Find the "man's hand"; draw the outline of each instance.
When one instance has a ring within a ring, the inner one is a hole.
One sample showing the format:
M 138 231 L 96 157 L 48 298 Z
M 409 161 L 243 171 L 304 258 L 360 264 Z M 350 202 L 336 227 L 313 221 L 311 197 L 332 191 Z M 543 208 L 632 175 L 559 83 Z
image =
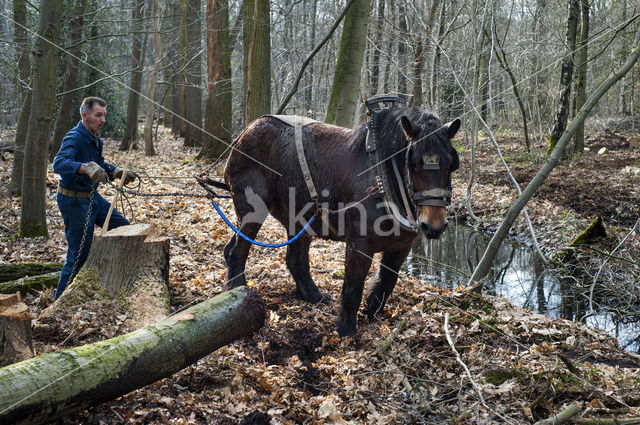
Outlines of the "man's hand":
M 139 177 L 136 173 L 130 170 L 127 170 L 125 175 L 123 184 L 126 185 Z M 115 179 L 116 178 L 123 178 L 124 171 L 121 167 L 116 167 L 113 173 Z
M 92 161 L 86 164 L 86 174 L 88 174 L 93 183 L 104 183 L 108 182 L 108 176 L 105 170 L 96 163 Z M 82 165 L 79 171 L 79 173 L 82 169 Z

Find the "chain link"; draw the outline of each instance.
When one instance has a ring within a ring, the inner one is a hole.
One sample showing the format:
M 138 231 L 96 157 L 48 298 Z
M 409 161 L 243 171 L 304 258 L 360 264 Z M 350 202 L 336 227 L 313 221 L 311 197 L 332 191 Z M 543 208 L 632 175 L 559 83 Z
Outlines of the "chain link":
M 79 262 L 80 257 L 85 244 L 86 238 L 88 231 L 89 224 L 91 220 L 91 216 L 93 207 L 93 202 L 94 196 L 96 192 L 96 186 L 92 184 L 92 189 L 91 194 L 89 200 L 89 204 L 88 211 L 84 226 L 83 234 L 81 239 L 80 246 L 77 252 L 75 261 L 67 283 L 67 285 L 74 279 L 75 275 Z
M 147 193 L 136 190 L 128 189 L 125 187 L 120 188 L 111 182 L 107 183 L 113 188 L 125 194 L 150 198 L 173 197 L 181 197 L 204 198 L 213 198 L 210 194 L 197 193 L 191 192 L 174 192 L 152 193 Z

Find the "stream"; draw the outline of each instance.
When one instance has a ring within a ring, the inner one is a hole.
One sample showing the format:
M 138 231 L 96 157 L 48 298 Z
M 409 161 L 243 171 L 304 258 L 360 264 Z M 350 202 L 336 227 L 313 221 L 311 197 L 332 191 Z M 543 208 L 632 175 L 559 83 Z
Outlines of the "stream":
M 505 297 L 515 304 L 552 317 L 573 320 L 579 320 L 589 309 L 588 298 L 562 283 L 562 279 L 547 268 L 536 252 L 525 244 L 515 240 L 506 239 L 502 244 L 483 288 L 483 294 Z M 473 269 L 479 262 L 490 237 L 467 226 L 452 226 L 437 240 L 428 240 L 422 236 L 417 239 L 412 250 L 407 259 L 407 273 L 443 288 L 452 289 L 460 285 L 465 286 Z M 640 321 L 622 322 L 613 314 L 595 308 L 595 312 L 586 319 L 586 324 L 591 328 L 598 328 L 617 338 L 620 348 L 637 353 L 640 347 Z

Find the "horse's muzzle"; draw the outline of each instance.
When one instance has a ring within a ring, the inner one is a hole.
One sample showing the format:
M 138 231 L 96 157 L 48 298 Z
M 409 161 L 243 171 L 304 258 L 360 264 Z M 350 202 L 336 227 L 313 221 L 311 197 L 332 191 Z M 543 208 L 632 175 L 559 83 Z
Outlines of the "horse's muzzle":
M 438 229 L 434 228 L 427 223 L 422 222 L 421 225 L 421 229 L 427 239 L 438 239 L 445 230 L 448 224 L 447 222 L 443 223 Z
M 427 206 L 418 206 L 420 227 L 425 236 L 429 239 L 437 239 L 445 230 L 448 224 L 445 215 L 445 210 L 443 207 Z

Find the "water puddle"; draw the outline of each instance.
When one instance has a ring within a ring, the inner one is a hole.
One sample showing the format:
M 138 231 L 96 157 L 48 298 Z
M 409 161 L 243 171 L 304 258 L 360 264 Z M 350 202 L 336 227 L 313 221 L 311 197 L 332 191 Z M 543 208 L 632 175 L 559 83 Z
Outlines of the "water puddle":
M 583 293 L 577 292 L 546 268 L 536 252 L 524 244 L 511 240 L 504 240 L 482 291 L 486 294 L 506 297 L 513 303 L 553 317 L 578 321 L 589 310 L 588 299 L 588 289 Z M 422 237 L 417 240 L 407 260 L 407 270 L 409 274 L 430 282 L 443 288 L 452 289 L 459 285 L 466 285 L 471 272 L 479 262 L 490 237 L 480 233 L 467 226 L 452 226 L 437 240 L 428 240 Z M 637 317 L 632 321 L 625 321 L 607 311 L 597 310 L 585 320 L 588 327 L 601 329 L 618 339 L 620 348 L 638 353 L 640 346 L 640 324 Z

